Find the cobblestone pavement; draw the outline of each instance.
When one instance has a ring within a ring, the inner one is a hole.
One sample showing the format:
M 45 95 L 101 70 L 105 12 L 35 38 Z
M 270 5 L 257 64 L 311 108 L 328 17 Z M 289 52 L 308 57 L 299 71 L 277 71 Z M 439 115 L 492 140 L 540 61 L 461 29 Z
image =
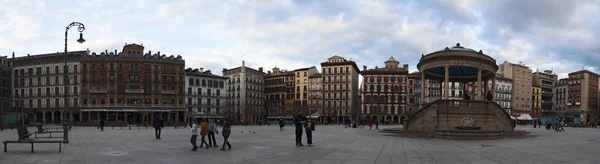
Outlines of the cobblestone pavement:
M 322 163 L 326 164 L 347 163 L 367 164 L 374 163 L 469 163 L 477 164 L 498 163 L 518 164 L 523 163 L 538 163 L 542 164 L 563 163 L 583 164 L 588 163 L 600 163 L 600 129 L 582 128 L 566 128 L 564 132 L 553 132 L 542 128 L 534 129 L 530 127 L 516 127 L 520 129 L 530 131 L 531 134 L 521 137 L 496 140 L 472 141 L 464 141 L 387 136 L 374 130 L 348 129 L 341 126 L 318 126 L 313 134 L 315 147 L 295 147 L 293 127 L 286 126 L 285 132 L 274 126 L 234 126 L 230 140 L 233 147 L 230 151 L 221 152 L 218 148 L 200 149 L 196 152 L 191 151 L 190 136 L 189 130 L 169 127 L 163 130 L 162 140 L 154 140 L 154 129 L 130 130 L 113 130 L 109 128 L 103 132 L 93 127 L 74 127 L 70 135 L 71 144 L 63 144 L 63 153 L 58 153 L 58 144 L 35 144 L 35 153 L 30 153 L 30 144 L 8 144 L 8 152 L 0 153 L 0 164 L 25 163 L 124 163 L 131 164 L 166 163 L 170 164 L 189 163 L 208 163 L 212 164 L 235 163 L 251 164 L 256 163 L 271 163 L 275 164 L 296 163 Z M 0 140 L 11 140 L 16 138 L 16 130 L 0 131 Z M 223 140 L 221 136 L 217 136 L 217 140 L 221 145 Z M 306 144 L 306 137 L 302 140 Z

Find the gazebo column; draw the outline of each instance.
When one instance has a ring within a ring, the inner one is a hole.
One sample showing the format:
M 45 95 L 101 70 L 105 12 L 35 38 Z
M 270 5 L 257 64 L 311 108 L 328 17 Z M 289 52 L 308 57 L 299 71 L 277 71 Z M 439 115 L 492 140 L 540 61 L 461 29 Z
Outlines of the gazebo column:
M 495 83 L 496 79 L 494 76 L 492 79 L 492 89 L 491 87 L 492 95 L 492 101 L 495 101 L 496 92 L 495 87 L 496 89 Z
M 482 72 L 481 68 L 478 69 L 477 80 L 477 87 L 476 91 L 477 99 L 475 100 L 483 100 L 483 97 L 481 92 L 482 86 L 481 72 Z
M 425 91 L 426 80 L 425 79 L 425 75 L 424 71 L 421 71 L 421 104 L 425 104 L 426 103 L 425 96 L 426 92 Z
M 445 68 L 445 72 L 444 87 L 444 98 L 442 99 L 449 99 L 449 67 L 450 67 L 449 65 L 445 65 L 444 68 Z

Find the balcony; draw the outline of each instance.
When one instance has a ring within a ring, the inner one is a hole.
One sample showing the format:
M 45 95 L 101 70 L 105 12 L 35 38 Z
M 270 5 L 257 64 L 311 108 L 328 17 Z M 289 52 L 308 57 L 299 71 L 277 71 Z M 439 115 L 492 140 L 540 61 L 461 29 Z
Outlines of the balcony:
M 99 89 L 90 89 L 89 93 L 106 93 L 107 91 L 107 89 L 105 88 L 101 88 Z
M 126 89 L 126 93 L 144 93 L 144 90 L 142 89 Z
M 161 93 L 164 94 L 176 94 L 176 91 L 174 90 L 162 90 Z

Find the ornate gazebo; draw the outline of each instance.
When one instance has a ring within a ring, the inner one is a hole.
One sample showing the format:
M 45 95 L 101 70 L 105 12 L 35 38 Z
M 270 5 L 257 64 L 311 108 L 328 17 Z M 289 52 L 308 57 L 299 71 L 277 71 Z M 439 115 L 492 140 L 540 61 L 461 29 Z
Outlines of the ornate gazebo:
M 421 74 L 423 80 L 423 84 L 428 80 L 442 81 L 440 89 L 444 92 L 441 95 L 441 99 L 423 104 L 421 109 L 416 112 L 410 117 L 405 126 L 406 131 L 430 133 L 437 138 L 456 139 L 484 139 L 503 138 L 505 133 L 512 131 L 514 127 L 509 115 L 492 99 L 495 94 L 491 94 L 492 101 L 487 101 L 484 95 L 489 92 L 493 93 L 496 87 L 492 87 L 490 92 L 488 81 L 492 82 L 491 86 L 495 86 L 495 77 L 498 67 L 495 60 L 489 56 L 484 54 L 481 50 L 477 51 L 467 48 L 462 47 L 457 42 L 456 46 L 427 54 L 422 56 L 417 66 Z M 468 93 L 467 86 L 467 82 L 476 87 L 472 98 L 456 99 L 452 99 L 449 93 L 451 89 L 449 84 L 458 82 L 463 84 L 464 95 Z M 421 85 L 423 93 L 429 93 L 425 85 Z M 426 94 L 421 94 L 421 100 L 426 100 Z

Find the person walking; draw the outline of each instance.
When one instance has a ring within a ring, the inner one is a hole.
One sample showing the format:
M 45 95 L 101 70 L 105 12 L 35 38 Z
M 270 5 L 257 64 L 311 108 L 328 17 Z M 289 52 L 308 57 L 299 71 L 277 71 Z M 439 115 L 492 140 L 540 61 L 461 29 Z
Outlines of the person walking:
M 315 124 L 310 118 L 308 121 L 304 123 L 304 125 L 306 132 L 307 141 L 308 147 L 312 147 L 312 133 L 315 129 Z
M 370 119 L 368 121 L 369 130 L 371 130 L 372 129 L 373 121 L 374 120 Z
M 156 117 L 153 124 L 155 129 L 155 133 L 156 139 L 160 140 L 161 139 L 160 135 L 161 137 L 161 130 L 164 126 L 163 121 L 160 117 Z
M 302 143 L 302 132 L 303 118 L 300 112 L 297 112 L 299 113 L 295 116 L 293 121 L 295 125 L 296 141 L 296 146 L 298 147 L 305 146 Z
M 188 127 L 191 131 L 192 134 L 191 139 L 190 141 L 193 147 L 191 150 L 191 151 L 195 151 L 199 148 L 198 147 L 196 143 L 199 132 L 198 131 L 198 125 L 197 121 L 193 121 L 192 125 L 188 125 Z
M 285 124 L 283 120 L 284 119 L 280 119 L 279 121 L 280 131 L 284 131 L 284 128 Z
M 209 124 L 208 127 L 208 136 L 209 146 L 216 147 L 218 147 L 218 145 L 215 138 L 215 133 L 218 134 L 218 129 L 217 131 L 216 123 L 211 119 Z
M 203 148 L 203 145 L 206 145 L 206 149 L 210 148 L 209 147 L 208 143 L 206 142 L 205 138 L 208 133 L 208 123 L 207 125 L 206 121 L 203 121 L 200 126 L 201 143 L 200 148 Z
M 229 136 L 230 138 L 231 128 L 231 122 L 227 120 L 224 120 L 223 123 L 222 135 L 224 139 L 224 142 L 222 148 L 219 150 L 224 151 L 225 151 L 225 146 L 228 146 L 228 149 L 231 150 L 231 146 L 232 147 L 228 141 Z
M 375 120 L 376 131 L 377 130 L 379 130 L 378 124 L 379 126 L 379 120 Z
M 100 128 L 102 132 L 103 131 L 105 123 L 104 119 L 100 119 L 99 124 L 99 130 Z

